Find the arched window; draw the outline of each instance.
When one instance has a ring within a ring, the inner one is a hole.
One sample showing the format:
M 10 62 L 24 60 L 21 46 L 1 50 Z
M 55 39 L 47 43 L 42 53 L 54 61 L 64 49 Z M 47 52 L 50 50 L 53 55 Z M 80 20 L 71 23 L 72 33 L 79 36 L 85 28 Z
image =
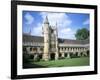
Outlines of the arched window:
M 32 51 L 32 47 L 30 47 L 30 51 Z
M 35 47 L 34 46 L 33 51 L 37 51 L 37 48 Z

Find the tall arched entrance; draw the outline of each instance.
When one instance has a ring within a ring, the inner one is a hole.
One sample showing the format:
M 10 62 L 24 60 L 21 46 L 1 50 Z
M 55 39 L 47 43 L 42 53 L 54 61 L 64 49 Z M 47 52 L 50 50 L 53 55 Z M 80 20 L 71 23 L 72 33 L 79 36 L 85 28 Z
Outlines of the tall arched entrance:
M 64 56 L 67 57 L 67 53 L 65 53 Z
M 55 60 L 55 53 L 51 53 L 50 56 L 50 60 Z

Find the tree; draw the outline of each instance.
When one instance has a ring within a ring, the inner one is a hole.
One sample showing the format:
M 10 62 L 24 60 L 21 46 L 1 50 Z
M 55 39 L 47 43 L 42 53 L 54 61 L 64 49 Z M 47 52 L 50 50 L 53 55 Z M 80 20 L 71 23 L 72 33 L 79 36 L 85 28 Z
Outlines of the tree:
M 85 28 L 84 28 L 77 30 L 77 31 L 75 35 L 76 39 L 79 40 L 84 40 L 89 39 L 89 30 Z

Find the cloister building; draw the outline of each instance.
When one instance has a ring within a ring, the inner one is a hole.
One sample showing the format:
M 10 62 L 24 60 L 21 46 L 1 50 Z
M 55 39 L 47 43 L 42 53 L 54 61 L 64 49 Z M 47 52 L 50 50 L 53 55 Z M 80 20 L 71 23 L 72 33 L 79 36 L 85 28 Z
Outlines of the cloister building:
M 63 58 L 81 57 L 82 56 L 89 56 L 89 40 L 72 40 L 68 39 L 58 38 L 58 34 L 57 25 L 56 26 L 52 26 L 50 25 L 47 17 L 46 17 L 45 21 L 44 21 L 42 30 L 43 32 L 43 37 L 41 36 L 34 36 L 29 34 L 25 34 L 24 32 L 23 37 L 23 55 L 27 54 L 30 55 L 33 60 L 36 60 L 37 58 L 42 59 L 46 61 L 49 60 L 53 60 L 51 59 L 55 60 Z

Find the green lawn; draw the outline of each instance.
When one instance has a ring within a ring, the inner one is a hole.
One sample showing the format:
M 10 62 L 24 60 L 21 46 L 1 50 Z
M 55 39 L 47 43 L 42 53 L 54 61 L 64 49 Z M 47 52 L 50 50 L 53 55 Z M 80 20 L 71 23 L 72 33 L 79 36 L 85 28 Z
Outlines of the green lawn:
M 89 57 L 82 57 L 80 58 L 74 58 L 66 59 L 68 58 L 57 60 L 45 61 L 33 62 L 31 59 L 31 62 L 27 64 L 24 64 L 24 68 L 36 68 L 49 67 L 62 67 L 67 66 L 65 67 L 70 66 L 84 66 L 89 65 Z

